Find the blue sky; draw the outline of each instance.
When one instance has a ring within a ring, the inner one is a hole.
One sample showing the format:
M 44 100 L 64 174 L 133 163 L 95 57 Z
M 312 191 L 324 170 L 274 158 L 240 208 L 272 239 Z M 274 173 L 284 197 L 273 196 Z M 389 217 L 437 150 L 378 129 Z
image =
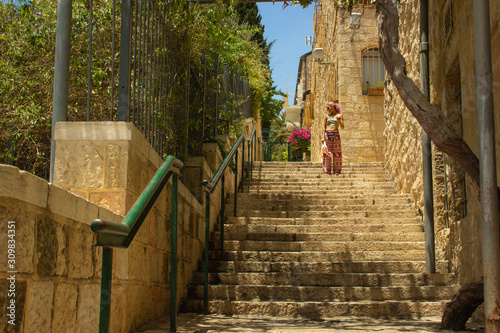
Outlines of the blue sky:
M 284 92 L 287 93 L 287 78 L 288 80 L 288 90 L 290 103 L 293 103 L 299 59 L 302 55 L 310 51 L 312 46 L 305 46 L 305 38 L 308 36 L 313 36 L 313 25 L 314 5 L 310 5 L 305 9 L 300 6 L 289 6 L 283 9 L 283 2 L 278 2 L 274 3 L 269 2 L 265 3 L 258 3 L 259 12 L 262 17 L 261 24 L 265 26 L 264 35 L 267 38 L 268 42 L 275 41 L 271 51 L 271 67 L 274 84 Z

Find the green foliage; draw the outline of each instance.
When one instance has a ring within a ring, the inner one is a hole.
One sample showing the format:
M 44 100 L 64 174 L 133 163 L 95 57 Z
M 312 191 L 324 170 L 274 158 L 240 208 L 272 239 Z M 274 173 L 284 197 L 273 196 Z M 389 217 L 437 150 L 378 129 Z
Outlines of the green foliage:
M 190 147 L 195 150 L 202 140 L 187 141 L 186 133 L 205 133 L 203 128 L 211 123 L 196 117 L 202 114 L 203 93 L 191 87 L 196 80 L 194 70 L 203 71 L 203 58 L 213 59 L 218 55 L 218 62 L 228 64 L 229 70 L 237 70 L 240 76 L 249 77 L 253 114 L 256 119 L 261 108 L 264 119 L 271 119 L 281 111 L 282 101 L 273 100 L 272 96 L 280 93 L 273 88 L 269 63 L 269 51 L 272 44 L 265 41 L 257 5 L 232 6 L 220 3 L 202 5 L 181 0 L 158 1 L 159 8 L 168 18 L 169 43 L 168 48 L 156 48 L 156 54 L 168 54 L 173 70 L 166 102 L 171 113 L 156 115 L 154 119 L 165 135 L 168 147 Z M 48 150 L 50 143 L 54 66 L 57 1 L 50 0 L 22 1 L 15 5 L 0 1 L 0 64 L 2 79 L 0 83 L 0 114 L 0 163 L 11 163 L 44 177 L 48 164 Z M 120 4 L 116 8 L 116 22 L 115 39 L 117 44 L 113 54 L 111 49 L 113 12 L 113 0 L 94 0 L 90 121 L 110 120 L 111 109 L 116 111 L 118 97 L 117 84 L 118 78 L 120 27 Z M 89 2 L 85 0 L 73 0 L 69 96 L 68 101 L 68 121 L 85 121 L 87 117 L 87 102 L 89 15 Z M 220 130 L 227 135 L 241 133 L 239 115 L 235 111 L 242 101 L 236 99 L 230 107 L 220 110 Z M 190 111 L 190 117 L 179 116 L 186 110 Z M 114 105 L 109 102 L 112 86 Z
M 45 0 L 21 1 L 15 5 L 11 3 L 0 2 L 0 66 L 1 70 L 0 91 L 2 98 L 0 102 L 0 163 L 10 162 L 23 169 L 45 178 L 48 165 L 48 150 L 50 143 L 54 66 L 55 60 L 56 13 L 57 1 Z M 91 107 L 91 120 L 109 120 L 109 92 L 111 73 L 111 50 L 109 43 L 111 36 L 112 0 L 94 0 L 93 60 Z M 88 2 L 81 0 L 73 0 L 73 7 L 71 50 L 70 83 L 68 101 L 68 120 L 86 120 L 86 101 L 88 54 Z
M 273 119 L 271 123 L 270 134 L 270 141 L 275 142 L 286 142 L 290 136 L 291 134 L 291 129 L 286 126 L 287 121 L 285 116 L 286 115 L 282 114 L 274 119 Z

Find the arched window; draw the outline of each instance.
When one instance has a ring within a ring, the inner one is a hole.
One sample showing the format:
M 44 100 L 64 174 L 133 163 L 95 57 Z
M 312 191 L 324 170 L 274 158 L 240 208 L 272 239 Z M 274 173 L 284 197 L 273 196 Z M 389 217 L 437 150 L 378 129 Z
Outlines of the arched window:
M 362 87 L 364 88 L 368 80 L 371 89 L 380 82 L 385 82 L 385 67 L 379 52 L 379 48 L 373 47 L 375 48 L 368 48 L 362 52 L 363 78 Z

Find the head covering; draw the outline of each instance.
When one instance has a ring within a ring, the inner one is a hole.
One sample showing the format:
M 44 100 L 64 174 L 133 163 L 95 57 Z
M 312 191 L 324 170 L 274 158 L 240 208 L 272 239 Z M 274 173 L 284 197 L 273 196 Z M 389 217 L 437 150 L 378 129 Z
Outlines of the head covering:
M 340 115 L 341 111 L 340 106 L 336 103 L 332 102 L 328 102 L 327 105 L 327 110 L 328 110 L 333 106 L 335 106 L 337 113 L 339 113 Z

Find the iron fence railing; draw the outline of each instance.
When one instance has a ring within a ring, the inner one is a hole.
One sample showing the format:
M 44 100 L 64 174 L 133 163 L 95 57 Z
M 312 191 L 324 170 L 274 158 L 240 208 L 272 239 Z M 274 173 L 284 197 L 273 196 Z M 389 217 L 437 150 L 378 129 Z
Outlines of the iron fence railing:
M 233 208 L 234 216 L 237 214 L 238 190 L 239 184 L 243 193 L 245 161 L 245 148 L 248 152 L 248 163 L 246 175 L 248 182 L 248 191 L 250 186 L 250 179 L 252 178 L 253 160 L 260 160 L 260 155 L 254 153 L 256 150 L 258 137 L 255 137 L 256 128 L 254 127 L 247 142 L 245 142 L 245 133 L 242 133 L 235 143 L 217 171 L 211 180 L 204 180 L 203 185 L 205 189 L 206 196 L 205 205 L 205 238 L 204 261 L 204 312 L 208 313 L 209 256 L 210 232 L 210 200 L 212 192 L 216 189 L 220 181 L 220 191 L 221 207 L 219 212 L 220 228 L 220 256 L 223 257 L 224 253 L 224 233 L 225 211 L 225 172 L 228 167 L 232 167 L 234 174 L 234 204 Z M 240 183 L 238 183 L 238 169 L 241 165 L 242 174 L 240 178 Z M 239 152 L 241 149 L 241 164 L 239 164 Z

